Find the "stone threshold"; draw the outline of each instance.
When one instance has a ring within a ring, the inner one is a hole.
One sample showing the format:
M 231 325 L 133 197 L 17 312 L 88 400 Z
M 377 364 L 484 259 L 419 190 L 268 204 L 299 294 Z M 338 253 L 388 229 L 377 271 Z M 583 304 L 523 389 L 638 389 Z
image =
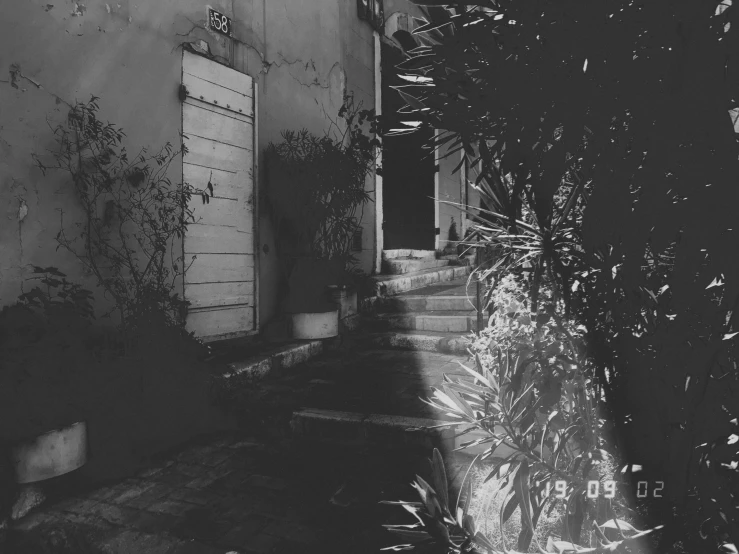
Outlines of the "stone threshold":
M 360 300 L 360 312 L 371 310 L 374 304 L 381 298 L 424 287 L 434 284 L 447 282 L 466 277 L 471 270 L 471 266 L 465 265 L 458 266 L 448 266 L 441 268 L 434 268 L 398 275 L 374 275 L 375 285 L 375 295 Z
M 460 435 L 461 430 L 467 429 L 467 425 L 454 425 L 454 421 L 381 414 L 368 414 L 311 408 L 304 408 L 294 412 L 290 424 L 293 434 L 313 439 L 336 441 L 380 443 L 401 446 L 430 448 L 437 447 L 448 453 L 456 450 L 455 454 L 465 457 L 473 457 L 484 452 L 491 444 L 482 444 L 458 450 L 462 444 L 489 436 L 484 431 L 478 430 Z M 495 450 L 495 457 L 507 457 L 516 451 L 502 444 Z M 502 428 L 497 428 L 497 432 L 502 434 Z
M 314 340 L 299 340 L 271 348 L 263 353 L 255 355 L 243 361 L 235 362 L 227 364 L 227 371 L 221 376 L 227 380 L 237 377 L 253 382 L 261 380 L 272 372 L 293 367 L 338 346 L 341 341 L 341 336 L 326 339 Z
M 448 333 L 428 331 L 412 331 L 400 332 L 387 331 L 383 332 L 368 333 L 361 338 L 376 347 L 389 348 L 394 348 L 405 350 L 436 352 L 446 354 L 464 355 L 469 354 L 468 350 L 467 335 L 462 336 L 458 333 Z
M 253 344 L 250 352 L 245 354 L 245 359 L 231 362 L 225 364 L 227 370 L 219 376 L 227 380 L 237 377 L 250 382 L 260 381 L 272 372 L 293 367 L 325 352 L 336 349 L 341 344 L 343 336 L 358 329 L 361 321 L 360 314 L 356 313 L 340 319 L 339 324 L 339 335 L 325 339 L 307 340 L 288 339 L 283 337 L 274 339 L 270 342 L 258 342 Z

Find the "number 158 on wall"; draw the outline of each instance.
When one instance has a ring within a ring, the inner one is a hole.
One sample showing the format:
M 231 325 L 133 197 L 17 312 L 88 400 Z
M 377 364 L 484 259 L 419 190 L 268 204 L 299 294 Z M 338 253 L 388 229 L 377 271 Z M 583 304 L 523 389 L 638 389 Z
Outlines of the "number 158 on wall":
M 220 34 L 230 37 L 232 36 L 232 22 L 230 18 L 208 7 L 208 25 L 211 30 Z

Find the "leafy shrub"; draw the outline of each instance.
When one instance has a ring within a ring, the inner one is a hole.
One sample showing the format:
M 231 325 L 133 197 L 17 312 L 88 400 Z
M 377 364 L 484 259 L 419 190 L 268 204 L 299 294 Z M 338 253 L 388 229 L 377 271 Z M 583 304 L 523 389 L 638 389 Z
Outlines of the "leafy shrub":
M 728 58 L 737 38 L 737 6 L 677 2 L 669 15 L 675 25 L 664 25 L 666 12 L 656 3 L 597 3 L 581 0 L 566 10 L 549 0 L 524 2 L 412 2 L 430 6 L 416 35 L 423 44 L 399 68 L 408 84 L 402 88 L 405 118 L 417 128 L 445 129 L 434 146 L 448 145 L 450 156 L 460 152 L 483 202 L 471 215 L 478 221 L 479 241 L 500 246 L 498 257 L 503 267 L 529 264 L 531 311 L 536 312 L 542 280 L 566 302 L 564 312 L 587 326 L 595 380 L 608 399 L 608 419 L 616 425 L 624 457 L 652 467 L 666 483 L 664 499 L 646 501 L 655 521 L 665 522 L 662 551 L 680 544 L 689 551 L 735 551 L 739 542 L 739 488 L 734 474 L 739 460 L 739 443 L 733 441 L 739 416 L 736 255 L 736 205 L 737 141 L 731 126 L 737 115 L 736 85 L 738 73 Z M 691 95 L 674 92 L 688 82 L 712 83 Z M 693 29 L 690 49 L 678 50 L 684 29 Z
M 187 304 L 175 291 L 178 278 L 182 276 L 192 262 L 187 262 L 175 243 L 185 235 L 188 225 L 194 221 L 191 202 L 193 196 L 202 196 L 204 203 L 213 193 L 213 182 L 198 189 L 188 183 L 173 184 L 167 176 L 168 169 L 180 154 L 188 152 L 185 145 L 177 152 L 169 143 L 152 155 L 145 147 L 134 157 L 130 158 L 123 144 L 125 133 L 119 126 L 99 120 L 98 100 L 94 95 L 88 103 L 78 103 L 70 110 L 67 121 L 54 129 L 56 148 L 50 151 L 52 162 L 47 165 L 36 154 L 33 159 L 45 175 L 50 170 L 61 171 L 69 176 L 82 207 L 83 219 L 74 226 L 79 230 L 71 236 L 65 226 L 62 212 L 62 226 L 56 238 L 59 245 L 73 254 L 96 279 L 98 284 L 114 302 L 121 319 L 132 326 L 144 317 L 164 317 L 168 324 L 181 324 Z
M 549 537 L 546 546 L 548 552 L 560 552 L 565 542 L 572 551 L 591 551 L 575 544 L 590 543 L 589 548 L 601 544 L 614 548 L 624 540 L 633 540 L 644 535 L 623 518 L 628 509 L 622 490 L 624 484 L 612 470 L 619 464 L 607 439 L 606 421 L 599 418 L 600 399 L 592 382 L 592 369 L 584 348 L 584 328 L 557 316 L 550 293 L 541 295 L 549 316 L 536 322 L 527 305 L 525 283 L 511 275 L 502 279 L 491 296 L 495 310 L 488 327 L 469 343 L 476 367 L 463 366 L 470 378 L 445 375 L 442 387 L 434 389 L 429 404 L 457 420 L 461 435 L 475 431 L 483 435 L 463 443 L 460 449 L 487 444 L 487 449 L 474 460 L 495 462 L 486 479 L 497 478 L 506 486 L 513 485 L 501 507 L 500 527 L 520 508 L 521 530 L 516 547 L 520 552 L 527 550 L 534 538 L 541 513 L 548 507 L 550 512 L 559 505 L 563 511 L 562 535 Z M 493 549 L 488 538 L 478 533 L 469 512 L 470 480 L 466 484 L 467 504 L 461 512 L 453 508 L 438 487 L 445 487 L 445 481 L 438 476 L 434 485 L 436 492 L 420 479 L 415 485 L 423 501 L 421 506 L 405 503 L 422 521 L 413 530 L 418 539 L 423 536 L 449 548 L 476 545 L 481 548 Z M 442 474 L 441 456 L 434 454 L 435 474 Z M 613 497 L 592 493 L 595 487 Z M 502 457 L 495 453 L 501 450 L 508 452 Z M 613 529 L 624 532 L 614 537 Z M 555 489 L 562 498 L 555 498 Z
M 76 473 L 94 481 L 128 475 L 149 455 L 226 423 L 212 404 L 210 368 L 205 362 L 209 350 L 183 327 L 186 304 L 176 293 L 177 281 L 189 267 L 176 247 L 193 218 L 190 202 L 194 194 L 213 195 L 213 182 L 199 192 L 188 184 L 172 184 L 166 172 L 179 153 L 168 144 L 155 155 L 144 149 L 131 161 L 122 145 L 125 134 L 116 125 L 100 121 L 96 97 L 86 104 L 79 103 L 70 111 L 68 121 L 54 129 L 57 148 L 51 152 L 52 163 L 46 165 L 36 156 L 41 171 L 52 169 L 67 174 L 83 210 L 74 236 L 63 223 L 56 242 L 74 255 L 113 302 L 120 318 L 117 324 L 100 325 L 90 291 L 69 281 L 56 267 L 33 267 L 34 278 L 41 282 L 0 313 L 0 441 L 12 443 L 85 419 L 94 457 Z
M 338 132 L 318 136 L 306 131 L 282 131 L 282 142 L 268 144 L 267 153 L 270 186 L 269 197 L 277 232 L 284 277 L 289 280 L 288 311 L 296 311 L 296 302 L 315 303 L 324 298 L 326 286 L 330 284 L 344 284 L 347 279 L 346 269 L 357 263 L 352 251 L 352 241 L 361 224 L 361 216 L 356 213 L 371 198 L 365 188 L 365 179 L 373 169 L 378 142 L 364 131 L 364 126 L 369 122 L 370 130 L 374 130 L 374 113 L 355 105 L 351 95 L 347 95 L 338 116 L 344 120 L 343 131 L 337 123 L 331 122 Z
M 155 318 L 143 318 L 135 328 L 99 324 L 92 319 L 91 292 L 67 281 L 66 276 L 54 267 L 38 268 L 34 270 L 42 284 L 21 295 L 17 303 L 0 310 L 0 442 L 11 444 L 86 419 L 94 456 L 80 472 L 93 481 L 127 475 L 149 455 L 225 423 L 213 402 L 211 370 L 205 361 L 208 349 L 179 326 L 169 325 Z

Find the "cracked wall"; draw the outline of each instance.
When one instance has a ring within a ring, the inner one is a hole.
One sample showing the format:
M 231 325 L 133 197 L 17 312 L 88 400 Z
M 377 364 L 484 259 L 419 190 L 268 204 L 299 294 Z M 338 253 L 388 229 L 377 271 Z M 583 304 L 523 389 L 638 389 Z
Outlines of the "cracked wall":
M 181 78 L 181 43 L 205 40 L 216 59 L 252 76 L 259 85 L 259 153 L 284 130 L 306 128 L 318 134 L 326 130 L 339 111 L 344 91 L 353 91 L 366 108 L 374 107 L 373 38 L 370 27 L 357 18 L 355 3 L 342 0 L 314 0 L 305 3 L 292 0 L 212 0 L 209 5 L 233 19 L 233 40 L 205 31 L 206 5 L 193 0 L 92 0 L 84 2 L 28 0 L 5 12 L 0 22 L 0 202 L 0 306 L 15 301 L 30 265 L 55 265 L 74 279 L 93 289 L 95 284 L 81 274 L 79 263 L 60 249 L 57 253 L 54 238 L 60 227 L 60 209 L 69 223 L 79 214 L 70 186 L 51 173 L 44 178 L 34 166 L 30 154 L 42 152 L 52 144 L 50 127 L 63 121 L 75 100 L 86 101 L 91 95 L 100 96 L 101 116 L 125 128 L 130 149 L 148 145 L 155 149 L 168 141 L 178 145 L 181 117 L 178 89 Z M 276 259 L 271 224 L 263 209 L 260 218 L 260 321 L 265 324 L 276 312 L 278 300 Z M 365 206 L 362 263 L 366 270 L 372 265 L 374 237 L 374 204 Z M 181 179 L 181 167 L 173 166 L 170 177 L 174 183 Z M 257 181 L 264 196 L 265 180 L 261 170 Z
M 199 2 L 134 2 L 123 0 L 116 2 L 40 2 L 31 0 L 6 11 L 0 21 L 0 202 L 0 305 L 15 301 L 32 265 L 55 265 L 74 279 L 93 289 L 95 284 L 81 273 L 80 264 L 63 250 L 56 251 L 55 236 L 59 230 L 61 213 L 70 226 L 80 214 L 70 185 L 60 174 L 50 173 L 45 177 L 35 168 L 31 157 L 33 153 L 43 155 L 53 144 L 51 127 L 63 122 L 75 101 L 87 101 L 93 94 L 100 97 L 101 116 L 123 127 L 128 136 L 127 144 L 131 150 L 142 146 L 161 147 L 167 142 L 179 144 L 180 110 L 177 92 L 181 69 L 179 45 L 183 40 L 176 34 L 184 28 L 182 14 L 194 19 L 201 16 Z M 176 182 L 181 179 L 181 168 L 173 167 L 169 177 Z
M 374 109 L 374 41 L 371 27 L 357 18 L 356 3 L 342 0 L 313 0 L 309 2 L 297 2 L 293 0 L 248 0 L 234 4 L 235 32 L 234 67 L 255 77 L 259 87 L 259 146 L 260 158 L 270 141 L 279 141 L 281 131 L 305 129 L 322 135 L 336 119 L 346 91 L 353 92 L 357 101 L 363 102 L 363 108 Z M 278 268 L 271 223 L 264 210 L 260 225 L 261 244 L 270 252 L 260 257 L 260 320 L 265 321 L 277 311 L 279 301 L 277 283 Z M 374 203 L 367 203 L 363 215 L 363 250 L 358 257 L 364 270 L 371 271 L 374 252 Z M 262 195 L 266 185 L 264 173 L 260 171 L 259 179 Z M 374 190 L 374 177 L 367 181 L 367 190 Z

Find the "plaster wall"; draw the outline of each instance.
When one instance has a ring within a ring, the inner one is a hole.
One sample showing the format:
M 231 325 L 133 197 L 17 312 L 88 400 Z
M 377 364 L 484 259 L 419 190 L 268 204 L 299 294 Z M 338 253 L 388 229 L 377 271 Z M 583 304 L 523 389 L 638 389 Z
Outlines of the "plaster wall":
M 371 27 L 357 18 L 355 3 L 338 0 L 212 0 L 209 5 L 233 19 L 233 40 L 206 31 L 206 4 L 196 0 L 133 0 L 47 3 L 33 0 L 16 4 L 0 18 L 0 306 L 16 299 L 32 265 L 57 266 L 72 279 L 94 290 L 95 284 L 71 255 L 56 247 L 55 237 L 60 228 L 62 213 L 66 227 L 79 220 L 80 210 L 70 184 L 59 175 L 42 176 L 30 156 L 52 146 L 51 128 L 64 120 L 75 101 L 86 101 L 93 95 L 100 97 L 101 116 L 125 129 L 129 152 L 145 146 L 155 149 L 169 142 L 178 146 L 182 112 L 177 90 L 181 81 L 181 44 L 205 39 L 216 59 L 253 77 L 258 85 L 258 153 L 260 161 L 267 143 L 279 140 L 281 130 L 306 128 L 318 135 L 329 130 L 339 111 L 345 92 L 349 91 L 368 108 L 374 107 L 373 43 Z M 278 270 L 271 221 L 262 201 L 259 220 L 260 322 L 264 324 L 275 315 L 279 303 Z M 362 268 L 371 270 L 374 241 L 374 204 L 364 207 Z M 260 162 L 257 180 L 261 200 L 265 200 L 268 185 Z M 168 176 L 174 183 L 181 181 L 181 164 L 173 164 Z M 366 186 L 371 190 L 375 179 L 369 178 Z

